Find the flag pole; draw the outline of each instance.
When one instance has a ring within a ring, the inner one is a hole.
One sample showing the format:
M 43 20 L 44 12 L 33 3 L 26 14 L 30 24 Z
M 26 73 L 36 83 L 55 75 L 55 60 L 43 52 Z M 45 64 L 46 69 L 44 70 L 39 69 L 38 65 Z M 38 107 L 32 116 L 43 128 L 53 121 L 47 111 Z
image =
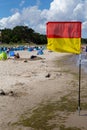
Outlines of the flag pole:
M 80 109 L 81 111 L 80 105 L 81 107 L 80 102 L 80 94 L 81 82 L 81 53 L 79 56 L 79 84 L 78 97 L 78 105 L 79 117 L 80 115 Z

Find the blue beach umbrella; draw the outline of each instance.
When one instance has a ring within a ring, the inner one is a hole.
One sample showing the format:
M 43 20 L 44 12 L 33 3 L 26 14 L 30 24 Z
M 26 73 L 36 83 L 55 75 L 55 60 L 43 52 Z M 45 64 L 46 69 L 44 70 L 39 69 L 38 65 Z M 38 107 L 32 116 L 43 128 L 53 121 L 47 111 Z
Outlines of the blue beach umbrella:
M 10 55 L 11 57 L 15 55 L 14 51 L 10 51 L 9 53 L 9 57 Z
M 38 49 L 37 55 L 43 55 L 44 54 L 42 50 L 43 49 L 39 50 Z

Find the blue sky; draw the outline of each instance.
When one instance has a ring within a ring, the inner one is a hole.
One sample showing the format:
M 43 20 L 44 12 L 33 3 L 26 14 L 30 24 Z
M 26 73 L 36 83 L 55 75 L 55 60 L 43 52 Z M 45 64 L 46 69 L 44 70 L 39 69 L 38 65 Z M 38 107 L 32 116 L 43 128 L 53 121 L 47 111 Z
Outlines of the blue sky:
M 11 15 L 12 15 L 13 12 L 18 9 L 19 10 L 23 10 L 21 9 L 26 8 L 30 6 L 35 6 L 35 5 L 39 6 L 39 7 L 41 10 L 45 8 L 48 9 L 50 6 L 50 2 L 51 4 L 52 0 L 0 0 L 0 18 L 7 17 Z
M 0 29 L 7 28 L 12 28 L 18 25 L 21 25 L 28 26 L 33 29 L 37 32 L 45 34 L 46 32 L 46 23 L 49 21 L 81 21 L 82 23 L 82 37 L 87 38 L 87 0 L 0 0 Z

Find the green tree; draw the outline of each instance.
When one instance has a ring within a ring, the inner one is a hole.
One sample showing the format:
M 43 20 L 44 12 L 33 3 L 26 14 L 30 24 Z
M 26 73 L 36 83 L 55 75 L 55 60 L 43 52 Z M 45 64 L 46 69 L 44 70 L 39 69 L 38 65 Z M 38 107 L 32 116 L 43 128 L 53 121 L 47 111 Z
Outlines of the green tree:
M 11 29 L 5 29 L 1 30 L 2 36 L 1 38 L 3 43 L 16 43 L 18 42 L 23 43 L 27 43 L 25 42 L 29 43 L 33 43 L 32 42 L 36 44 L 46 44 L 47 42 L 47 40 L 46 35 L 41 34 L 36 32 L 31 28 L 29 28 L 26 26 L 18 26 L 14 27 L 11 31 Z
M 12 35 L 12 30 L 10 29 L 5 29 L 1 31 L 2 42 L 7 43 L 9 43 L 11 41 Z

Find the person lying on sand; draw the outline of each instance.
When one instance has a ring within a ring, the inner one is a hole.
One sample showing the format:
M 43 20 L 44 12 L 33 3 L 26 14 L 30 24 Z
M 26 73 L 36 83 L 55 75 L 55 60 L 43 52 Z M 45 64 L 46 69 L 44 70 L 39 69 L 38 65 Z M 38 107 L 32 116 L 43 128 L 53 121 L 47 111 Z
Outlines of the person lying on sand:
M 20 58 L 20 57 L 19 53 L 18 53 L 14 55 L 14 58 Z

